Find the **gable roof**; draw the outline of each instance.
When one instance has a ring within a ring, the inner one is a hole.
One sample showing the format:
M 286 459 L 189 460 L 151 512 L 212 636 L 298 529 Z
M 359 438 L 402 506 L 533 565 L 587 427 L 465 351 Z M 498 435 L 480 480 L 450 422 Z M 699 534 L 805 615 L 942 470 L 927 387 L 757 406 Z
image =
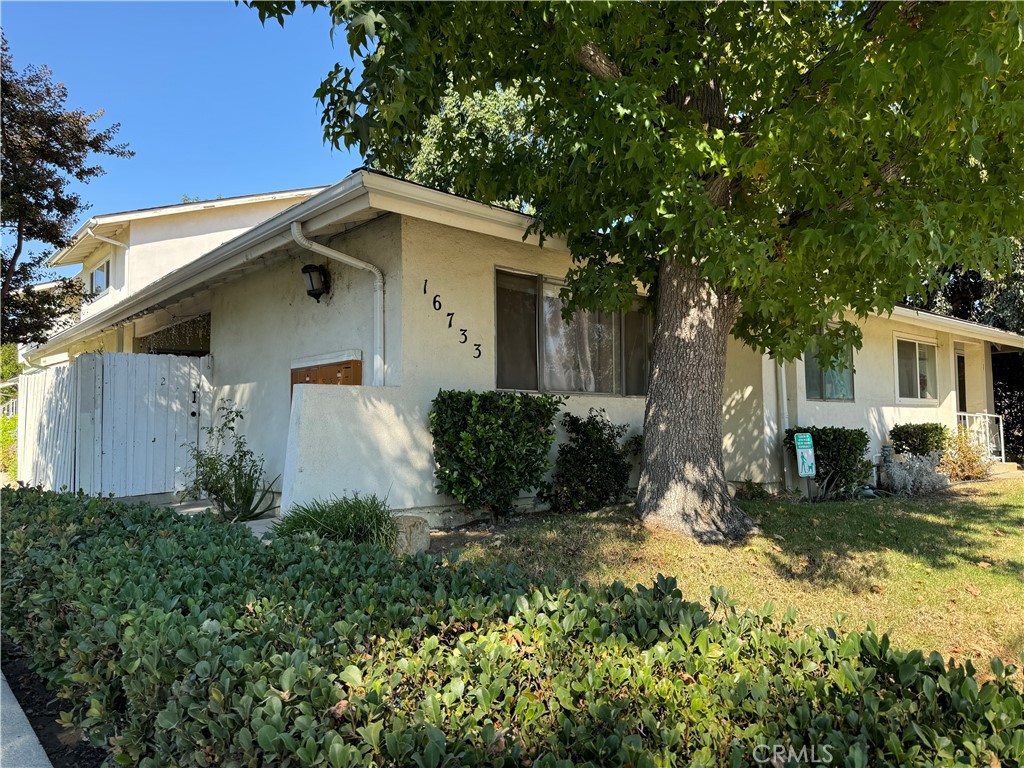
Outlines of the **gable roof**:
M 116 240 L 125 225 L 134 220 L 178 215 L 207 210 L 280 200 L 291 200 L 296 202 L 322 191 L 325 187 L 306 188 L 223 198 L 164 206 L 137 209 L 100 215 L 90 218 L 76 230 L 69 245 L 55 253 L 47 264 L 53 267 L 82 263 L 106 239 Z

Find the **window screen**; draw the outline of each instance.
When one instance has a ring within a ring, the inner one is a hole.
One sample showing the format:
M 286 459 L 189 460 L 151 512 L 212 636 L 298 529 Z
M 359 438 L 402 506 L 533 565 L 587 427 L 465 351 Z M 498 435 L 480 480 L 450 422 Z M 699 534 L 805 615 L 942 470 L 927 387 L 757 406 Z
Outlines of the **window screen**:
M 538 281 L 536 277 L 498 271 L 497 275 L 496 296 L 497 387 L 503 389 L 538 390 L 537 369 L 537 295 Z

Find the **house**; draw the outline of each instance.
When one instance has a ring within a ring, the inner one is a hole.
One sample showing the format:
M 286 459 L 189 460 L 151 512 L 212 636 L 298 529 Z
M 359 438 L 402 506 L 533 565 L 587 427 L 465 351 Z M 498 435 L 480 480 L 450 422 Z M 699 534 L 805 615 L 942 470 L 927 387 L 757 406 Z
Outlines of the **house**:
M 141 287 L 119 296 L 29 354 L 30 360 L 76 357 L 108 337 L 139 340 L 171 319 L 209 315 L 207 382 L 212 403 L 229 399 L 242 408 L 248 445 L 265 457 L 268 477 L 281 476 L 282 506 L 355 491 L 387 496 L 393 509 L 421 509 L 436 525 L 452 502 L 435 494 L 434 467 L 427 417 L 432 398 L 440 388 L 556 391 L 566 395 L 566 408 L 577 413 L 603 407 L 611 420 L 641 430 L 649 362 L 650 320 L 638 312 L 592 315 L 568 327 L 561 319 L 558 289 L 571 260 L 563 241 L 524 238 L 527 217 L 361 169 Z M 839 374 L 819 369 L 811 352 L 802 360 L 782 366 L 733 339 L 728 347 L 724 420 L 726 472 L 733 482 L 793 483 L 781 446 L 782 431 L 791 424 L 866 427 L 877 455 L 893 423 L 938 421 L 953 427 L 960 421 L 998 433 L 993 406 L 991 354 L 1024 348 L 1024 336 L 904 308 L 863 322 L 864 346 L 852 355 L 853 368 Z M 129 454 L 148 451 L 150 432 L 136 419 L 104 439 L 102 450 Z
M 318 192 L 323 188 L 310 188 L 187 203 L 101 215 L 89 219 L 73 234 L 70 245 L 56 252 L 47 263 L 51 267 L 81 266 L 77 278 L 81 281 L 88 299 L 81 308 L 79 320 L 71 329 L 61 326 L 61 330 L 75 330 L 114 309 L 157 280 L 191 262 L 213 248 L 241 234 L 267 218 Z M 87 336 L 73 344 L 53 343 L 60 333 L 46 347 L 62 351 L 41 356 L 29 351 L 30 360 L 47 365 L 62 362 L 81 353 L 100 350 L 139 352 L 137 340 L 173 323 L 174 318 L 154 310 L 142 323 L 113 323 L 106 332 Z

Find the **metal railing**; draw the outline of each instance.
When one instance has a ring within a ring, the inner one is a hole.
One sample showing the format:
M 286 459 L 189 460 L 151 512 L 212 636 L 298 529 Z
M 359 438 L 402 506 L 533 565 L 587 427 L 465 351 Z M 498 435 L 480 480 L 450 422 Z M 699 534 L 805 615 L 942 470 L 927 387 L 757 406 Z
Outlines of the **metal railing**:
M 994 414 L 957 412 L 957 427 L 963 427 L 968 433 L 976 444 L 985 451 L 988 458 L 1001 462 L 1005 462 L 1003 423 L 1002 416 Z

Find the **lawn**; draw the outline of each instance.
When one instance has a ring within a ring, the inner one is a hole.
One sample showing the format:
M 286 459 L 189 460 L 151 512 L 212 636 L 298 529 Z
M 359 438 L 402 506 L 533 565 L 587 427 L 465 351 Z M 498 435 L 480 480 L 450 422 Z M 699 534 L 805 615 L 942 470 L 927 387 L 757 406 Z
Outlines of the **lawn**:
M 900 646 L 937 650 L 960 661 L 971 658 L 980 669 L 987 669 L 990 656 L 1019 660 L 1024 648 L 1024 479 L 962 484 L 938 497 L 912 501 L 900 499 L 813 504 L 771 501 L 741 503 L 758 522 L 762 533 L 736 545 L 703 545 L 669 532 L 650 532 L 634 519 L 628 506 L 586 515 L 534 518 L 513 523 L 494 537 L 469 544 L 462 556 L 477 562 L 514 562 L 537 577 L 567 578 L 596 584 L 616 581 L 649 584 L 657 573 L 676 576 L 686 596 L 705 601 L 712 586 L 721 585 L 744 606 L 759 607 L 768 601 L 797 610 L 800 625 L 833 625 L 836 612 L 846 614 L 844 626 L 854 630 L 872 621 Z

